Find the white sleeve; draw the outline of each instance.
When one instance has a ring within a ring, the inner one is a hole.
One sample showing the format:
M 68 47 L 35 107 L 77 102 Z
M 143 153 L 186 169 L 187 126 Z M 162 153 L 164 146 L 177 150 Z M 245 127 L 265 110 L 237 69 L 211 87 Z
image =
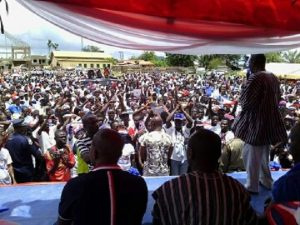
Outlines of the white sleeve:
M 1 151 L 3 151 L 4 157 L 5 157 L 7 161 L 7 165 L 12 164 L 12 159 L 10 155 L 8 150 L 6 148 L 2 148 Z

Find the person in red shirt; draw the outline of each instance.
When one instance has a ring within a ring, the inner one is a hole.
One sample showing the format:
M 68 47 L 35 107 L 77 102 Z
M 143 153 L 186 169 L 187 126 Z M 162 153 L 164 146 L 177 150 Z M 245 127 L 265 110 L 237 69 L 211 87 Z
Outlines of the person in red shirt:
M 105 66 L 104 71 L 103 73 L 105 78 L 108 78 L 110 74 L 110 71 L 108 67 L 106 67 Z
M 57 130 L 55 134 L 55 137 L 56 145 L 52 147 L 45 153 L 46 167 L 50 182 L 51 181 L 68 181 L 71 177 L 71 168 L 73 168 L 75 164 L 75 159 L 71 149 L 66 143 L 66 132 L 62 130 Z

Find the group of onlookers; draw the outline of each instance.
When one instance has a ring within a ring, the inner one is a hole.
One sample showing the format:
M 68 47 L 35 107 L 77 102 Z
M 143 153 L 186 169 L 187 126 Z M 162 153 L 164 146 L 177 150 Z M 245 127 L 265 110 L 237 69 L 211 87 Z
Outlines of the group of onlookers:
M 153 224 L 243 224 L 255 224 L 259 220 L 249 203 L 251 194 L 258 194 L 260 184 L 268 189 L 272 189 L 273 183 L 269 167 L 269 158 L 273 161 L 274 169 L 294 167 L 275 184 L 273 190 L 274 201 L 299 200 L 298 182 L 299 168 L 299 119 L 300 82 L 279 82 L 274 75 L 265 71 L 265 56 L 255 54 L 250 61 L 250 69 L 252 73 L 248 79 L 213 73 L 204 76 L 188 75 L 176 73 L 136 73 L 126 74 L 117 80 L 113 80 L 106 86 L 98 82 L 82 81 L 88 77 L 83 74 L 79 76 L 69 72 L 62 76 L 57 74 L 27 75 L 17 79 L 7 76 L 0 78 L 1 99 L 0 104 L 0 184 L 9 184 L 39 181 L 69 181 L 64 189 L 59 209 L 59 224 L 104 224 L 113 220 L 115 224 L 139 224 L 145 212 L 147 201 L 147 187 L 141 176 L 181 176 L 166 183 L 153 193 L 155 204 L 153 210 Z M 245 187 L 223 173 L 247 170 L 247 181 Z

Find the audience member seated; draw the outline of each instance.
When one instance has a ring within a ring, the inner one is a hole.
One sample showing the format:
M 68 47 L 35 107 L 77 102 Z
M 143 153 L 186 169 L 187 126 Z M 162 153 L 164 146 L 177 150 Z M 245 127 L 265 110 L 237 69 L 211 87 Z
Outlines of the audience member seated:
M 120 135 L 116 131 L 108 129 L 102 129 L 94 135 L 90 152 L 90 158 L 95 167 L 91 172 L 82 175 L 70 180 L 64 188 L 59 206 L 59 212 L 58 225 L 66 225 L 70 224 L 75 225 L 108 225 L 112 224 L 123 225 L 137 225 L 141 224 L 143 216 L 146 210 L 148 193 L 146 184 L 142 177 L 132 175 L 122 170 L 117 164 L 118 160 L 122 154 L 124 143 Z
M 221 160 L 221 168 L 224 173 L 228 173 L 238 171 L 244 171 L 245 169 L 243 160 L 242 155 L 244 143 L 241 139 L 237 138 L 233 138 L 235 139 L 229 141 L 222 149 Z
M 244 187 L 236 180 L 218 171 L 218 160 L 221 154 L 221 140 L 219 136 L 211 131 L 203 129 L 192 135 L 189 141 L 187 155 L 190 167 L 192 172 L 181 176 L 165 183 L 152 194 L 155 200 L 155 204 L 153 210 L 153 225 L 163 224 L 165 225 L 184 224 L 208 224 L 212 225 L 227 224 L 234 225 L 249 224 L 258 224 L 258 218 L 250 204 L 250 195 Z

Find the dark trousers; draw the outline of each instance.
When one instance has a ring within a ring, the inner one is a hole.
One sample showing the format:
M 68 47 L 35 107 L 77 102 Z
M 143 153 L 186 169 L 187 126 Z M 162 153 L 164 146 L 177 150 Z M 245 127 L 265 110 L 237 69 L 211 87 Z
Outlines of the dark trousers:
M 17 172 L 19 171 L 14 170 L 15 179 L 17 183 L 19 183 L 32 182 L 33 180 L 33 175 L 29 175 L 24 173 Z

